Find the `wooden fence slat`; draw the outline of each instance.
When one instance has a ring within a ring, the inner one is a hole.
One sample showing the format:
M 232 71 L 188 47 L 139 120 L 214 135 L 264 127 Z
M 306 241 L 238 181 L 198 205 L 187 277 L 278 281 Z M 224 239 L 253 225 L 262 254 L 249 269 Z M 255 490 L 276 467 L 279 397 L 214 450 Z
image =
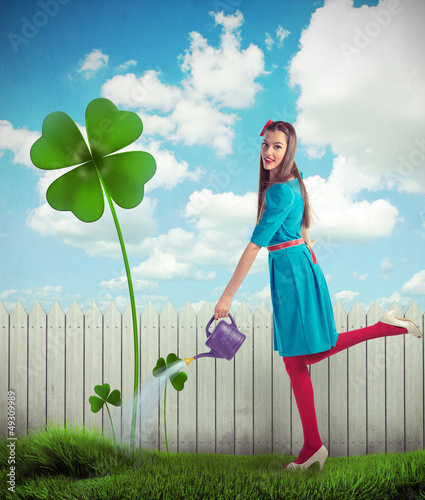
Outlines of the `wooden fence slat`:
M 102 377 L 103 339 L 103 320 L 101 312 L 96 303 L 92 303 L 85 315 L 84 330 L 84 358 L 85 362 L 84 371 L 84 424 L 90 428 L 96 428 L 102 432 L 102 412 L 107 410 L 103 410 L 93 414 L 89 400 L 92 395 L 96 396 L 94 387 L 103 383 Z
M 56 301 L 47 316 L 47 413 L 47 422 L 55 424 L 59 426 L 65 425 L 65 322 L 65 313 Z
M 74 302 L 66 315 L 66 352 L 66 365 L 65 369 L 66 385 L 65 401 L 66 407 L 66 417 L 67 423 L 74 425 L 82 426 L 84 422 L 84 408 L 85 404 L 84 397 L 84 347 L 83 343 L 84 339 L 84 315 L 77 303 Z
M 272 453 L 273 449 L 272 426 L 272 369 L 273 343 L 271 323 L 271 313 L 263 301 L 254 314 L 254 335 L 253 339 L 254 343 L 254 385 L 253 392 L 254 402 L 254 424 L 253 428 L 254 438 L 254 454 L 259 454 Z
M 46 384 L 46 314 L 38 301 L 31 311 L 29 315 L 28 356 L 28 428 L 43 428 L 46 420 L 46 393 L 47 389 Z
M 122 316 L 121 361 L 122 365 L 121 382 L 121 397 L 122 401 L 121 416 L 121 434 L 120 439 L 122 443 L 130 443 L 131 439 L 131 425 L 133 413 L 134 383 L 134 340 L 133 317 L 130 303 L 126 308 Z M 144 372 L 146 361 L 145 357 L 141 356 L 142 349 L 141 342 L 141 332 L 140 315 L 136 310 L 137 336 L 139 348 L 139 393 L 142 386 L 142 374 Z M 141 414 L 140 402 L 138 400 L 137 405 L 137 417 L 135 431 L 135 446 L 140 446 L 141 432 L 140 428 Z M 158 314 L 156 314 L 156 321 L 158 324 Z
M 10 314 L 10 390 L 15 391 L 16 403 L 16 437 L 19 437 L 27 433 L 28 429 L 27 425 L 28 423 L 27 415 L 28 407 L 28 394 L 27 377 L 28 371 L 27 367 L 28 353 L 28 317 L 26 312 L 21 303 L 19 301 Z
M 196 366 L 197 394 L 197 452 L 202 453 L 216 453 L 215 440 L 216 416 L 216 400 L 215 396 L 216 386 L 216 359 L 207 357 L 195 360 Z M 206 326 L 213 315 L 213 311 L 210 305 L 205 301 L 198 314 L 197 335 L 197 354 L 210 351 L 205 345 L 206 337 Z
M 178 393 L 178 452 L 192 452 L 196 447 L 196 361 L 188 366 L 185 365 L 182 371 L 186 373 L 188 378 L 185 383 L 183 391 Z M 192 306 L 187 302 L 180 312 L 178 318 L 179 323 L 178 332 L 178 351 L 177 355 L 181 358 L 189 358 L 194 356 L 196 352 L 196 314 Z
M 405 385 L 405 424 L 406 434 L 405 439 L 406 447 L 406 451 L 410 451 L 423 448 L 425 427 L 424 422 L 424 401 L 417 396 L 424 393 L 424 383 L 425 375 L 423 362 L 424 358 L 423 348 L 424 344 L 423 340 L 415 338 L 409 334 L 405 337 L 405 371 L 404 375 Z M 406 310 L 405 317 L 412 319 L 422 330 L 422 314 L 415 301 Z
M 330 433 L 329 404 L 329 357 L 311 365 L 310 366 L 310 373 L 313 386 L 317 420 L 320 434 L 322 442 L 330 452 Z M 347 316 L 341 315 L 336 313 L 340 306 L 338 301 L 333 308 L 335 320 L 336 328 L 338 332 L 343 332 L 347 330 Z M 292 451 L 295 455 L 296 450 Z
M 216 453 L 224 454 L 229 453 L 234 454 L 235 446 L 235 435 L 234 431 L 235 425 L 235 358 L 229 361 L 222 359 L 217 359 L 215 363 L 216 367 L 216 390 L 215 394 L 216 406 Z M 219 321 L 214 321 L 209 330 L 213 331 Z M 224 321 L 230 322 L 230 319 L 225 319 Z M 245 342 L 241 348 L 242 350 L 245 346 Z M 203 350 L 208 351 L 206 347 Z
M 244 301 L 235 314 L 235 321 L 239 330 L 246 335 L 246 340 L 235 358 L 235 453 L 240 454 L 249 455 L 253 454 L 253 320 L 252 313 Z
M 387 433 L 386 452 L 390 453 L 397 452 L 405 452 L 404 433 L 404 404 L 394 404 L 394 402 L 404 402 L 404 352 L 405 334 L 401 335 L 386 337 L 386 374 L 385 378 L 386 382 L 386 415 Z M 395 302 L 391 306 L 391 310 L 396 309 L 399 307 Z
M 347 384 L 348 377 L 347 368 L 347 349 L 340 352 L 329 357 L 329 409 L 329 455 L 333 457 L 347 456 L 348 448 L 347 429 L 348 431 L 348 418 L 347 407 L 348 403 Z M 335 321 L 336 325 L 340 325 L 348 317 L 341 305 L 339 303 L 334 310 Z M 341 333 L 340 327 L 337 326 L 338 333 Z
M 367 450 L 367 454 L 385 453 L 385 447 L 386 426 L 385 421 L 385 337 L 366 341 L 367 365 L 367 431 L 368 435 Z M 377 322 L 382 314 L 382 309 L 375 301 L 367 315 L 367 324 L 371 325 Z
M 273 453 L 281 453 L 287 455 L 292 454 L 292 409 L 291 405 L 292 391 L 289 377 L 286 371 L 284 363 L 278 352 L 274 352 L 272 359 L 272 384 L 273 388 L 272 397 L 272 414 L 273 422 L 272 427 L 273 441 L 273 445 L 272 449 Z M 273 323 L 270 317 L 271 327 L 271 341 L 273 345 Z
M 366 444 L 367 440 L 366 431 L 367 414 L 366 403 L 366 341 L 348 348 L 348 420 L 347 424 L 348 436 L 348 455 L 362 455 L 366 454 Z M 357 301 L 348 315 L 348 330 L 355 330 L 366 326 L 366 314 Z
M 122 318 L 119 310 L 113 301 L 108 307 L 104 314 L 103 341 L 104 354 L 103 359 L 103 383 L 107 383 L 111 386 L 111 391 L 116 389 L 121 392 L 122 367 L 121 362 L 122 328 Z M 110 405 L 109 409 L 117 440 L 121 435 L 121 409 Z M 109 416 L 105 407 L 103 410 L 103 433 L 113 438 Z
M 138 426 L 139 432 L 137 433 L 143 449 L 155 450 L 159 449 L 159 409 L 158 405 L 159 391 L 159 385 L 158 380 L 153 377 L 152 371 L 155 366 L 160 355 L 159 348 L 159 316 L 157 311 L 150 301 L 141 314 L 139 334 L 140 338 L 140 373 L 141 379 L 140 386 L 140 390 L 144 391 L 144 399 L 140 399 L 138 406 L 139 423 Z M 128 308 L 128 328 L 131 330 L 126 333 L 126 353 L 125 358 L 123 353 L 123 360 L 131 360 L 131 364 L 125 370 L 131 372 L 131 378 L 128 379 L 128 385 L 129 389 L 124 392 L 132 395 L 134 381 L 133 370 L 134 364 L 133 331 L 132 322 L 130 325 L 131 310 Z M 127 427 L 131 425 L 131 414 L 129 415 Z
M 7 407 L 7 403 L 8 401 L 7 396 L 9 389 L 9 314 L 4 305 L 0 301 L 0 401 L 2 401 L 1 405 L 2 409 Z M 8 417 L 6 409 L 0 412 L 0 435 L 7 435 L 7 427 Z M 4 400 L 4 406 L 2 405 Z M 16 406 L 16 400 L 15 403 L 15 408 Z
M 177 328 L 178 324 L 177 317 L 177 313 L 169 301 L 160 314 L 160 356 L 165 359 L 171 353 L 177 354 Z M 168 446 L 169 452 L 177 452 L 178 432 L 178 427 L 177 392 L 173 387 L 169 379 L 166 382 L 166 406 L 167 434 Z M 161 452 L 166 450 L 164 426 L 164 395 L 162 392 L 159 399 L 160 417 L 160 439 L 159 448 Z

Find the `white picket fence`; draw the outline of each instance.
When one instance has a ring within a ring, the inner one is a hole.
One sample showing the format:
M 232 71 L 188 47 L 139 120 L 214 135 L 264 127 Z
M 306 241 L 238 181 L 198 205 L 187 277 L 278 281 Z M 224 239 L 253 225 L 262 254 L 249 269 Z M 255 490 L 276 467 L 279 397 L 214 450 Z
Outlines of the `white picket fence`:
M 16 393 L 16 428 L 18 435 L 44 427 L 46 422 L 77 424 L 101 428 L 105 434 L 112 435 L 106 410 L 93 415 L 88 401 L 95 385 L 108 382 L 112 389 L 120 389 L 124 401 L 131 401 L 134 371 L 132 318 L 129 307 L 122 315 L 113 302 L 103 314 L 94 302 L 85 314 L 76 303 L 65 314 L 57 302 L 47 315 L 38 302 L 28 315 L 20 303 L 9 313 L 0 301 L 0 435 L 7 435 L 7 394 L 10 389 Z M 253 314 L 244 302 L 234 315 L 238 328 L 248 337 L 232 361 L 205 358 L 192 362 L 185 370 L 188 375 L 184 390 L 178 394 L 169 383 L 167 393 L 167 432 L 170 451 L 208 453 L 249 454 L 279 453 L 297 454 L 303 443 L 302 428 L 287 374 L 281 358 L 273 350 L 271 313 L 263 302 Z M 314 388 L 319 430 L 331 456 L 350 456 L 374 453 L 406 451 L 423 448 L 425 443 L 424 388 L 424 342 L 409 335 L 372 340 L 352 347 L 310 367 Z M 141 385 L 148 381 L 158 358 L 173 352 L 184 358 L 205 351 L 205 327 L 214 312 L 206 301 L 198 314 L 187 303 L 178 314 L 169 302 L 159 315 L 151 303 L 139 314 L 140 378 Z M 347 314 L 338 302 L 334 310 L 338 332 L 347 331 L 375 323 L 383 312 L 376 302 L 366 314 L 357 302 Z M 165 450 L 162 396 L 152 412 L 152 421 L 142 433 L 138 422 L 137 443 L 147 449 Z M 111 407 L 116 435 L 123 442 L 130 438 L 129 412 L 125 408 Z M 405 313 L 424 329 L 424 317 L 414 301 Z

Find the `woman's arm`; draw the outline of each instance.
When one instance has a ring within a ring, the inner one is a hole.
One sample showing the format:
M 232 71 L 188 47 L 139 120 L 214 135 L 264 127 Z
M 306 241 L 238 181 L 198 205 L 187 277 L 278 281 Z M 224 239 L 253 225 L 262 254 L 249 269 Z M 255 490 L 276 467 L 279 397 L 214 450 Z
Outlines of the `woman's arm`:
M 215 319 L 227 317 L 229 313 L 231 304 L 234 294 L 235 294 L 252 265 L 261 247 L 255 244 L 250 241 L 244 251 L 233 274 L 233 275 L 220 298 L 215 307 L 214 314 Z
M 316 241 L 310 239 L 309 230 L 310 229 L 306 228 L 303 226 L 301 230 L 301 235 L 302 239 L 306 242 L 309 247 L 312 248 L 314 245 Z

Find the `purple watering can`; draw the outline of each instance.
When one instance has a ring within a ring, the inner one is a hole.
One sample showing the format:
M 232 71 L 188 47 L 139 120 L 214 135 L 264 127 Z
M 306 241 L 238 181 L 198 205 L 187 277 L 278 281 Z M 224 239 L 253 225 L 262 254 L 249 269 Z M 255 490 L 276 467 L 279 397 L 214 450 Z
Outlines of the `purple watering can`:
M 218 323 L 212 333 L 208 330 L 214 320 L 214 315 L 206 326 L 207 342 L 204 344 L 212 350 L 208 353 L 199 354 L 191 358 L 183 358 L 187 365 L 195 359 L 203 357 L 210 357 L 221 358 L 231 360 L 246 338 L 246 335 L 242 334 L 237 328 L 236 324 L 232 316 L 228 314 L 232 324 L 230 324 L 223 320 Z

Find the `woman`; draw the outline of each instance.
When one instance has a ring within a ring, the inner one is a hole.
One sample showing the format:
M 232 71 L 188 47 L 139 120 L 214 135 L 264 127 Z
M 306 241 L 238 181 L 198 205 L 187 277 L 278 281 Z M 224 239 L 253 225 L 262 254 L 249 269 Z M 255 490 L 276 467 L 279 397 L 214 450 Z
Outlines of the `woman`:
M 422 333 L 411 320 L 395 317 L 398 310 L 384 313 L 379 322 L 371 326 L 339 334 L 336 331 L 331 302 L 326 282 L 312 250 L 315 242 L 310 240 L 309 229 L 311 218 L 308 196 L 302 177 L 295 163 L 297 142 L 295 128 L 287 122 L 269 120 L 260 135 L 264 137 L 261 148 L 257 220 L 251 239 L 243 253 L 232 277 L 215 307 L 215 319 L 227 317 L 230 310 L 232 299 L 255 259 L 261 247 L 267 247 L 269 251 L 269 262 L 270 284 L 273 309 L 273 324 L 274 348 L 282 357 L 289 376 L 303 427 L 304 444 L 296 460 L 286 465 L 286 469 L 307 468 L 318 460 L 321 470 L 328 453 L 319 435 L 314 402 L 314 396 L 308 366 L 358 343 L 367 340 L 385 336 L 404 334 L 408 332 L 417 337 L 422 337 Z

